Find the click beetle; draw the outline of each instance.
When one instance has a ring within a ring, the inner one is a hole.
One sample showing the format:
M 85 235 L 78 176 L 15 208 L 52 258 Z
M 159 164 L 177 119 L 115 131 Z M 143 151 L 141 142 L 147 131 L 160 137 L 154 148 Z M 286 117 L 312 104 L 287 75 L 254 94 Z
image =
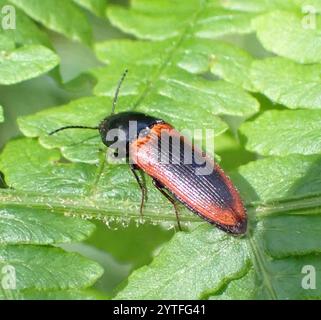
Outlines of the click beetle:
M 115 108 L 121 85 L 127 73 L 126 69 L 118 85 L 113 102 L 112 113 L 103 120 L 97 127 L 79 126 L 66 126 L 49 133 L 52 135 L 66 129 L 94 129 L 99 131 L 103 143 L 108 147 L 113 147 L 115 140 L 109 138 L 107 134 L 113 130 L 117 130 L 123 132 L 123 147 L 118 151 L 121 156 L 131 160 L 130 168 L 142 192 L 140 211 L 142 215 L 147 192 L 144 182 L 137 171 L 143 172 L 150 176 L 155 186 L 174 206 L 179 229 L 181 229 L 179 219 L 177 204 L 179 202 L 205 220 L 223 230 L 233 234 L 245 234 L 247 227 L 247 214 L 239 193 L 229 178 L 217 164 L 168 123 L 161 119 L 143 113 L 130 111 L 115 114 Z M 211 169 L 208 174 L 199 175 L 195 172 L 205 166 L 201 159 L 205 159 L 207 166 Z M 130 122 L 136 123 L 136 132 L 132 136 L 130 129 Z M 191 161 L 187 163 L 185 158 L 186 150 L 191 156 Z M 165 140 L 168 148 L 160 147 Z M 164 131 L 168 139 L 162 139 Z M 170 161 L 159 161 L 164 157 Z M 171 141 L 180 142 L 175 144 Z

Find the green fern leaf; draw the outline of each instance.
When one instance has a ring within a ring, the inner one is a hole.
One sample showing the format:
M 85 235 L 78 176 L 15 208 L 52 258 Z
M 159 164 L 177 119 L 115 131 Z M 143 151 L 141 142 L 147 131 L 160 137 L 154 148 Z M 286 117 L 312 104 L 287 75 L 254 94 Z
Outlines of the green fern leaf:
M 315 27 L 306 25 L 309 23 L 304 21 L 307 17 L 307 13 L 302 13 L 298 8 L 296 12 L 284 11 L 273 11 L 259 17 L 254 21 L 254 25 L 258 38 L 266 49 L 283 57 L 289 58 L 301 63 L 317 63 L 321 61 L 321 43 L 319 35 L 320 31 L 321 20 L 320 16 L 315 14 Z M 311 3 L 309 6 L 314 8 Z M 278 36 L 274 37 L 276 33 Z M 284 45 L 285 42 L 288 45 Z
M 320 153 L 321 148 L 320 141 L 320 124 L 321 114 L 320 110 L 286 110 L 282 111 L 276 110 L 272 110 L 266 112 L 253 121 L 243 124 L 240 130 L 242 134 L 246 137 L 246 146 L 248 150 L 255 151 L 263 155 L 285 155 L 294 153 L 307 154 L 305 155 Z
M 105 0 L 72 0 L 76 3 L 92 12 L 98 16 L 103 17 L 104 17 L 106 9 L 107 1 Z
M 45 47 L 38 45 L 31 45 L 20 48 L 10 51 L 2 51 L 0 54 L 0 84 L 5 85 L 9 85 L 21 82 L 28 79 L 34 78 L 51 70 L 59 64 L 59 57 L 53 52 L 49 49 Z
M 54 1 L 50 0 L 8 0 L 13 4 L 22 10 L 33 19 L 39 22 L 49 29 L 63 34 L 73 40 L 81 41 L 87 44 L 91 44 L 91 27 L 82 11 L 71 1 L 57 0 Z
M 5 39 L 13 44 L 6 49 L 14 49 L 15 45 L 19 46 L 24 45 L 43 45 L 51 48 L 51 44 L 48 35 L 39 28 L 35 22 L 31 19 L 22 11 L 16 8 L 15 13 L 16 14 L 15 21 L 15 29 L 8 29 L 0 28 L 0 36 L 4 38 L 0 41 L 2 46 Z M 3 9 L 5 6 L 11 4 L 6 0 L 0 0 L 0 5 Z
M 255 61 L 252 65 L 251 78 L 253 83 L 257 90 L 263 93 L 273 101 L 284 105 L 290 108 L 305 108 L 309 109 L 316 108 L 314 109 L 321 108 L 321 102 L 319 88 L 320 83 L 321 83 L 319 75 L 321 64 L 303 65 L 278 57 Z
M 109 6 L 107 14 L 112 24 L 124 31 L 142 39 L 159 40 L 175 37 L 187 31 L 200 38 L 213 38 L 232 33 L 248 33 L 252 31 L 251 23 L 251 19 L 254 15 L 253 14 L 224 9 L 220 6 L 216 0 L 210 1 L 202 1 L 194 0 L 186 2 L 176 1 L 152 1 L 141 0 L 139 1 L 132 1 L 130 9 L 126 9 L 120 6 Z

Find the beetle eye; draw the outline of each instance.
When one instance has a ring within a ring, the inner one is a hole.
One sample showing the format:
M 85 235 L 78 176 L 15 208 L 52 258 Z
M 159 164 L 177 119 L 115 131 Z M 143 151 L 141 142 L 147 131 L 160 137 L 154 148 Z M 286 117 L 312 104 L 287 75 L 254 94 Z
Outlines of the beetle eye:
M 138 138 L 143 138 L 147 136 L 150 132 L 150 128 L 147 127 L 143 129 L 139 132 L 139 134 Z

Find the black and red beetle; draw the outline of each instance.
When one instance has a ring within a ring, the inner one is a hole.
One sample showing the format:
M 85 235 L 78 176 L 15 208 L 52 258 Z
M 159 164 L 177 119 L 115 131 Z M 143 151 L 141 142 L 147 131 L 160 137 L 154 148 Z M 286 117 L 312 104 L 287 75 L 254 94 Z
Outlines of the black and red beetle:
M 142 191 L 141 214 L 146 196 L 146 188 L 141 178 L 136 172 L 140 170 L 148 174 L 153 180 L 155 186 L 174 206 L 179 228 L 180 226 L 178 212 L 176 205 L 178 201 L 205 220 L 223 230 L 233 234 L 242 234 L 246 232 L 247 226 L 247 217 L 245 208 L 238 192 L 230 180 L 215 162 L 190 142 L 169 124 L 158 118 L 137 112 L 125 112 L 114 114 L 120 87 L 126 75 L 127 69 L 118 85 L 114 99 L 112 113 L 101 122 L 98 127 L 76 126 L 68 126 L 60 128 L 50 133 L 50 135 L 66 129 L 98 129 L 104 144 L 109 148 L 115 143 L 108 138 L 108 132 L 113 129 L 120 130 L 125 138 L 124 150 L 117 150 L 130 160 L 135 159 L 134 163 L 130 164 L 133 173 Z M 160 147 L 161 135 L 165 131 L 172 140 L 183 142 L 179 146 L 171 145 L 166 150 L 166 154 L 161 154 L 164 149 Z M 208 175 L 199 175 L 194 173 L 204 165 L 197 159 L 205 157 L 212 170 Z M 184 161 L 182 145 L 188 148 L 192 156 L 192 161 L 186 165 Z M 129 124 L 132 120 L 137 123 L 137 130 L 134 136 L 130 135 Z M 171 160 L 166 163 L 158 160 L 164 155 L 169 159 L 175 158 L 175 163 Z

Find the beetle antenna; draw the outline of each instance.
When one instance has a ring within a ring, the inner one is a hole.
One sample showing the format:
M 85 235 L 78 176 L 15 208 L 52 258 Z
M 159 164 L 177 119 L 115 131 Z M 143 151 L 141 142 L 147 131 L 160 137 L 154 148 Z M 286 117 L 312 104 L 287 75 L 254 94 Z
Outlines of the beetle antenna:
M 87 129 L 98 130 L 99 128 L 100 127 L 96 127 L 82 126 L 64 126 L 66 127 L 62 127 L 53 131 L 49 133 L 49 135 L 53 135 L 61 131 L 68 129 Z
M 117 102 L 120 89 L 123 82 L 128 72 L 128 69 L 126 69 L 123 74 L 118 84 L 115 94 L 113 102 L 111 115 L 113 115 L 114 114 Z
M 117 86 L 117 87 L 113 101 L 111 115 L 113 115 L 114 114 L 117 102 L 120 89 L 123 82 L 128 72 L 128 69 L 126 69 L 123 74 Z M 57 129 L 49 133 L 49 135 L 53 135 L 61 131 L 68 129 L 88 129 L 97 130 L 100 128 L 98 127 L 80 126 L 66 126 Z

